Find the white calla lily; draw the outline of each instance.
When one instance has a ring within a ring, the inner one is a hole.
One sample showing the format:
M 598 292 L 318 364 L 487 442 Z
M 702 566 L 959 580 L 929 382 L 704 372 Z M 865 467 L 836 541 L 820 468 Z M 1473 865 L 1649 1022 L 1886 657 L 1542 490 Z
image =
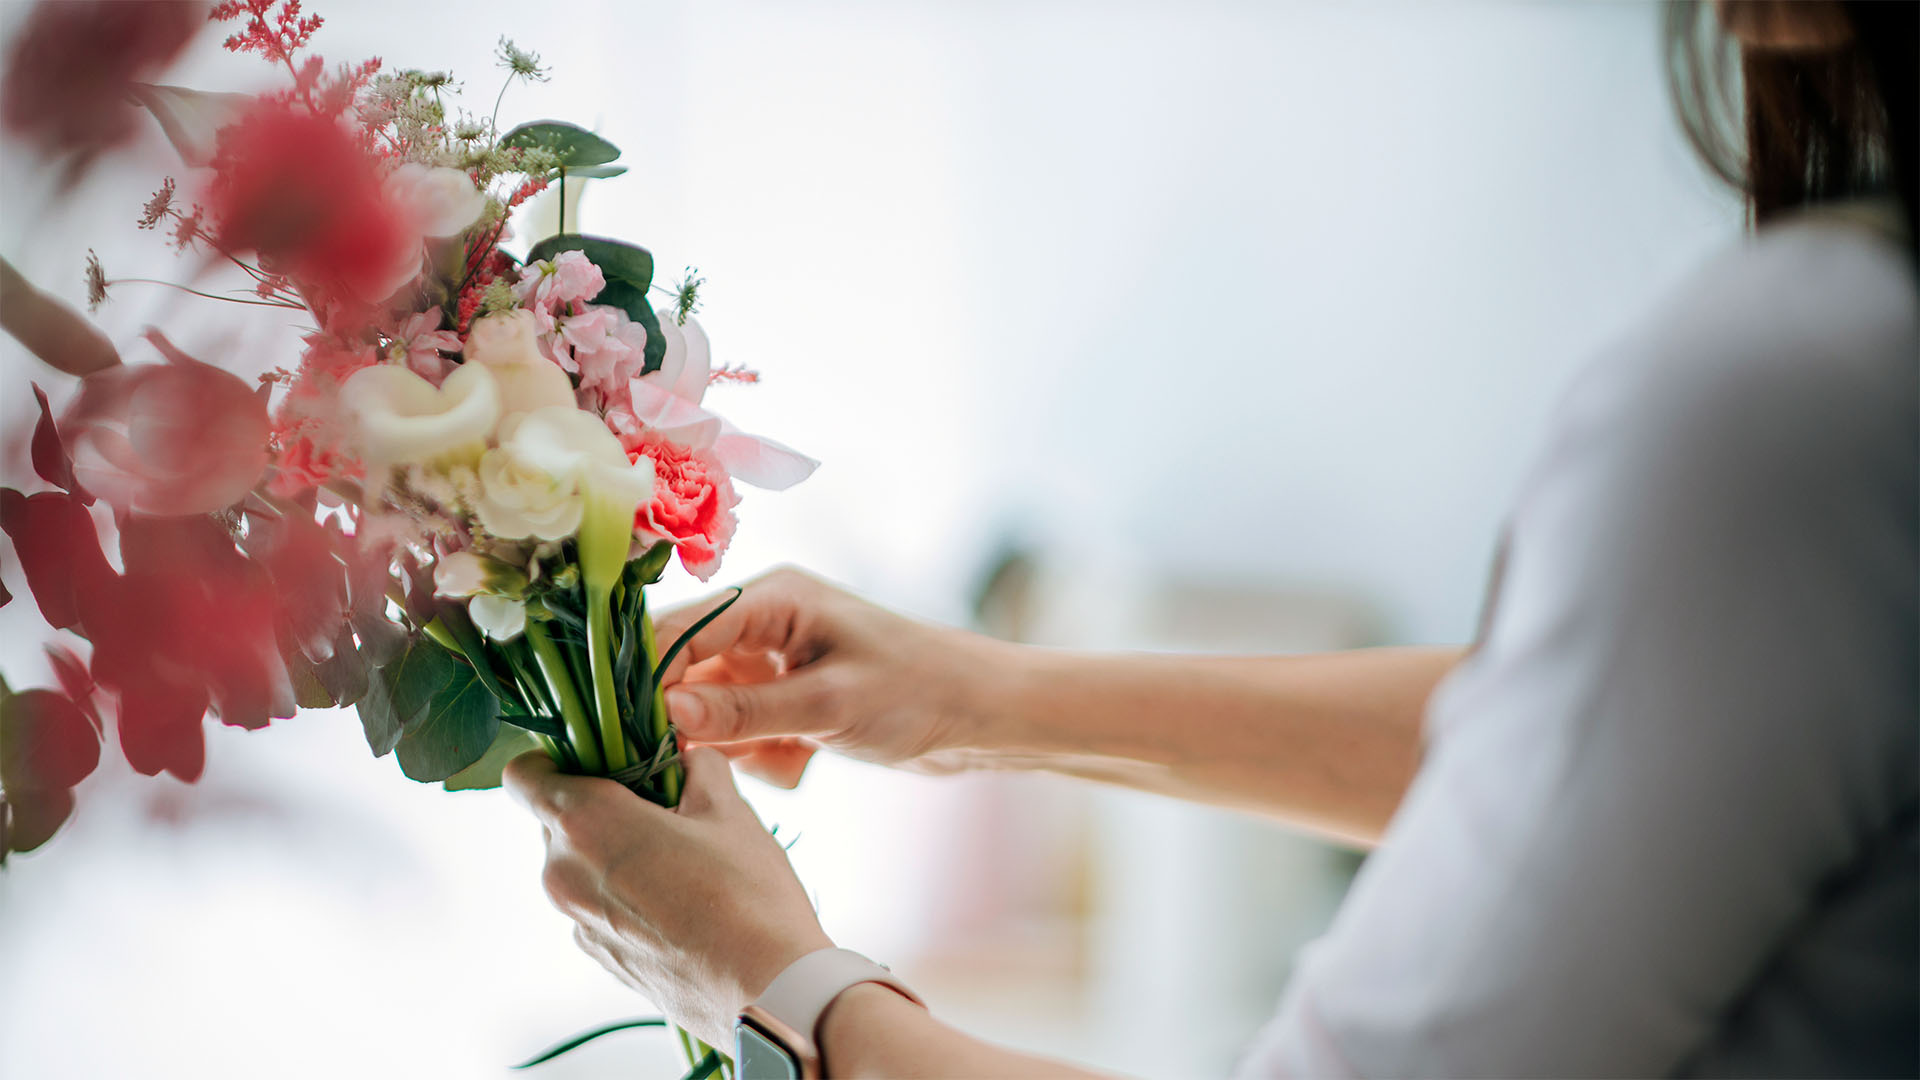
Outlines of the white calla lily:
M 414 161 L 399 165 L 387 178 L 387 190 L 390 198 L 407 212 L 424 235 L 436 238 L 455 237 L 477 221 L 486 208 L 487 199 L 465 171 L 449 167 L 431 167 Z
M 344 413 L 354 423 L 356 450 L 370 468 L 407 464 L 428 465 L 453 460 L 478 459 L 501 414 L 500 394 L 493 375 L 483 366 L 467 364 L 454 369 L 438 388 L 411 370 L 398 364 L 380 364 L 357 371 L 341 386 L 340 399 Z

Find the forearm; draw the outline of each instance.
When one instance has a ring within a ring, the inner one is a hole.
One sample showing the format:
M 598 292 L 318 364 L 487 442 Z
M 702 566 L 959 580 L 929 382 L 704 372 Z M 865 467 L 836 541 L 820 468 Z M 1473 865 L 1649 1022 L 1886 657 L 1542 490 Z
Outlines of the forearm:
M 980 1041 L 940 1022 L 927 1011 L 889 989 L 875 984 L 860 984 L 841 994 L 820 1020 L 819 1037 L 827 1075 L 834 1078 L 970 1077 L 975 1078 L 1028 1077 L 1093 1077 L 1100 1075 L 1056 1061 L 1015 1052 Z
M 1458 648 L 1394 648 L 1299 656 L 1235 658 L 1144 654 L 1090 655 L 1023 649 L 985 711 L 977 741 L 978 765 L 1045 769 L 1268 814 L 1302 827 L 1365 845 L 1377 840 L 1420 763 L 1422 713 L 1433 688 L 1462 655 Z

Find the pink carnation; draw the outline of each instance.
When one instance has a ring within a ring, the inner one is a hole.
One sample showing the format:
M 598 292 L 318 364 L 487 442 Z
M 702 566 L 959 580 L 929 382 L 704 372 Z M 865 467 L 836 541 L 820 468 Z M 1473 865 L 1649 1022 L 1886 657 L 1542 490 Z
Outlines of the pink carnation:
M 655 474 L 654 497 L 636 513 L 636 532 L 674 542 L 683 568 L 703 582 L 715 574 L 737 524 L 732 509 L 740 502 L 729 477 L 711 451 L 691 449 L 668 440 L 656 432 L 647 431 L 627 441 L 629 459 L 637 462 L 642 456 L 651 460 Z

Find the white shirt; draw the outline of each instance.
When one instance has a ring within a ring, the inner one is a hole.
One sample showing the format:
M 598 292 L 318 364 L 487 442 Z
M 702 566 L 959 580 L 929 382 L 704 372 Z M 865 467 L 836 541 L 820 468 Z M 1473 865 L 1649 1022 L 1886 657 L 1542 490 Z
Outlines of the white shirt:
M 1831 214 L 1773 227 L 1714 263 L 1576 383 L 1511 518 L 1481 643 L 1429 703 L 1427 760 L 1377 852 L 1369 858 L 1329 932 L 1305 952 L 1280 1010 L 1242 1065 L 1247 1075 L 1368 1076 L 1920 1075 L 1920 851 L 1914 830 L 1920 773 L 1920 381 L 1915 278 L 1901 248 Z

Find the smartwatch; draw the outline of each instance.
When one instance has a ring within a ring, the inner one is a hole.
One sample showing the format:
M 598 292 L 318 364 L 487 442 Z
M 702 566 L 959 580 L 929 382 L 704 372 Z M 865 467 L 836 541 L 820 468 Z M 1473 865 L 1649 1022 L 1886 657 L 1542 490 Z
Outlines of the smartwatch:
M 881 983 L 924 1008 L 923 1001 L 883 966 L 849 949 L 827 948 L 804 955 L 786 968 L 736 1019 L 734 1057 L 737 1080 L 819 1080 L 825 1075 L 817 1030 L 823 1014 L 844 990 L 864 982 Z

